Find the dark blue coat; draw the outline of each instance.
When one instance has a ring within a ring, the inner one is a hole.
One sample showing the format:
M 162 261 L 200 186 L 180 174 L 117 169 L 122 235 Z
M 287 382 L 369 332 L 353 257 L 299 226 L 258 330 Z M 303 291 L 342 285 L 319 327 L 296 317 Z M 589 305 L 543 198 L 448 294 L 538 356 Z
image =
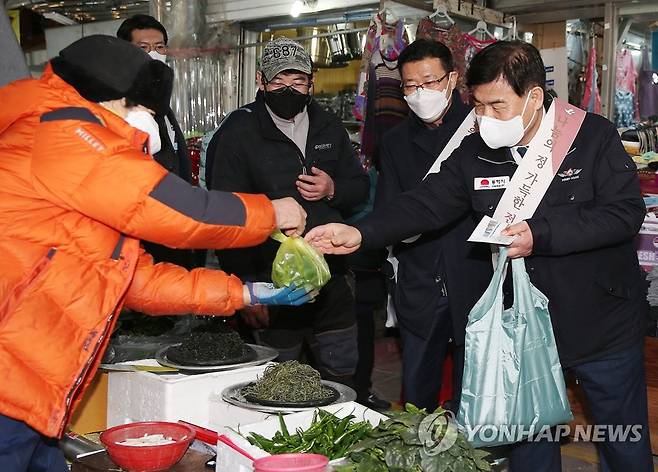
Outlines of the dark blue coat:
M 423 338 L 430 333 L 438 315 L 437 308 L 444 282 L 448 293 L 453 329 L 453 338 L 459 344 L 463 344 L 465 326 L 468 313 L 488 284 L 492 273 L 491 254 L 487 246 L 465 242 L 477 224 L 474 215 L 468 214 L 443 229 L 426 233 L 414 243 L 399 243 L 394 246 L 394 254 L 399 261 L 397 279 L 393 296 L 400 326 Z M 458 93 L 454 91 L 451 105 L 440 126 L 430 129 L 413 114 L 387 133 L 380 148 L 380 172 L 377 190 L 376 207 L 385 206 L 402 193 L 417 188 L 430 168 L 470 111 L 470 107 L 463 104 Z
M 550 299 L 549 307 L 562 364 L 567 367 L 621 350 L 641 341 L 647 322 L 646 286 L 633 241 L 644 219 L 645 209 L 634 164 L 623 148 L 618 134 L 612 123 L 597 115 L 588 113 L 573 145 L 535 214 L 528 222 L 534 238 L 533 255 L 525 259 L 532 283 Z M 481 218 L 485 214 L 491 216 L 504 190 L 474 190 L 475 178 L 512 175 L 518 168 L 507 149 L 491 150 L 477 133 L 468 137 L 443 165 L 440 173 L 430 176 L 416 189 L 402 195 L 358 224 L 366 248 L 384 246 L 416 234 L 443 228 L 468 214 Z M 467 283 L 462 290 L 473 290 Z

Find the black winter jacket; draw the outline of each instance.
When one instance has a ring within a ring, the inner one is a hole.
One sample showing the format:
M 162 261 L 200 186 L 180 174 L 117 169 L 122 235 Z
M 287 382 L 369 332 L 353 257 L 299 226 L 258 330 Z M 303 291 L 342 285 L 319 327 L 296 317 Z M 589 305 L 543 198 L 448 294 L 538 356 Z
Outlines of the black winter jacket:
M 443 284 L 446 284 L 452 322 L 453 338 L 458 345 L 463 344 L 468 313 L 486 288 L 492 276 L 492 263 L 490 249 L 485 245 L 466 242 L 477 223 L 475 215 L 469 213 L 443 229 L 426 233 L 413 243 L 399 243 L 394 246 L 394 254 L 398 260 L 397 282 L 393 293 L 398 321 L 404 328 L 423 338 L 430 332 L 437 319 L 437 306 L 440 302 Z M 455 91 L 452 97 L 452 104 L 439 127 L 431 130 L 413 114 L 387 133 L 380 148 L 380 174 L 377 189 L 376 209 L 386 205 L 402 193 L 417 188 L 430 168 L 470 111 L 460 98 L 459 93 Z
M 166 117 L 170 122 L 175 134 L 175 142 L 171 143 L 164 115 L 155 115 L 155 121 L 157 122 L 162 145 L 162 149 L 153 156 L 156 161 L 172 173 L 174 173 L 186 181 L 191 183 L 191 164 L 184 135 L 172 110 L 169 108 L 166 114 Z
M 626 348 L 641 341 L 646 325 L 648 309 L 644 274 L 639 265 L 633 241 L 646 215 L 634 164 L 625 151 L 615 128 L 609 121 L 597 115 L 588 114 L 570 150 L 535 214 L 528 222 L 534 238 L 533 254 L 525 260 L 532 283 L 547 296 L 562 365 L 566 367 L 594 359 Z M 475 178 L 513 175 L 517 167 L 508 149 L 491 150 L 477 133 L 468 137 L 443 165 L 440 173 L 430 176 L 416 189 L 401 195 L 393 202 L 356 225 L 362 234 L 365 248 L 385 246 L 416 234 L 442 228 L 469 213 L 491 216 L 504 190 L 474 190 Z M 462 290 L 472 289 L 467 284 Z
M 297 146 L 277 128 L 265 106 L 263 95 L 259 92 L 255 101 L 231 113 L 222 123 L 209 143 L 206 166 L 207 185 L 210 189 L 237 192 L 266 194 L 270 199 L 294 197 L 308 212 L 306 230 L 325 223 L 343 221 L 343 215 L 368 198 L 369 178 L 363 170 L 353 150 L 348 135 L 338 118 L 326 112 L 313 99 L 308 106 L 309 120 L 309 130 L 304 158 Z M 218 255 L 223 269 L 247 280 L 269 280 L 272 261 L 280 243 L 269 240 L 256 248 L 221 251 Z M 335 195 L 330 201 L 307 201 L 300 196 L 295 183 L 305 167 L 308 173 L 313 165 L 328 173 L 334 179 Z M 345 270 L 344 257 L 333 258 L 327 257 L 332 273 L 339 273 Z

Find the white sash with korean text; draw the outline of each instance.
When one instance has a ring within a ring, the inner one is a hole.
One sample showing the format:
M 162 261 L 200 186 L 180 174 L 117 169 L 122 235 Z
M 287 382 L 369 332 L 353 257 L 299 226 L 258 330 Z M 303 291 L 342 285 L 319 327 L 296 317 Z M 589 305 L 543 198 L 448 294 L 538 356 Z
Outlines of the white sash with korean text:
M 442 163 L 458 148 L 465 137 L 474 133 L 477 129 L 476 115 L 472 109 L 447 143 L 431 167 L 423 178 L 424 181 L 428 175 L 439 172 Z M 413 243 L 422 235 L 416 235 L 401 241 L 405 243 Z
M 433 164 L 424 177 L 423 180 L 430 174 L 439 172 L 441 165 L 459 146 L 465 137 L 475 132 L 477 128 L 476 125 L 476 117 L 473 109 L 467 116 L 447 143 Z M 396 312 L 393 303 L 392 297 L 389 293 L 387 304 L 387 314 L 386 327 L 390 328 L 398 325 Z M 395 281 L 397 281 L 397 274 L 398 260 L 392 253 L 392 247 L 388 246 L 388 260 L 392 264 Z M 419 239 L 421 234 L 403 240 L 402 242 L 407 244 L 412 243 Z
M 575 139 L 586 115 L 584 111 L 560 99 L 554 99 L 535 136 L 531 141 L 527 150 L 497 206 L 492 218 L 485 216 L 470 236 L 469 241 L 508 245 L 512 242 L 513 237 L 507 237 L 500 234 L 506 227 L 532 217 L 542 200 Z
M 471 110 L 462 123 L 450 139 L 426 174 L 423 180 L 430 174 L 439 172 L 442 163 L 452 154 L 454 150 L 458 148 L 465 137 L 475 132 L 477 128 L 476 116 L 474 110 Z

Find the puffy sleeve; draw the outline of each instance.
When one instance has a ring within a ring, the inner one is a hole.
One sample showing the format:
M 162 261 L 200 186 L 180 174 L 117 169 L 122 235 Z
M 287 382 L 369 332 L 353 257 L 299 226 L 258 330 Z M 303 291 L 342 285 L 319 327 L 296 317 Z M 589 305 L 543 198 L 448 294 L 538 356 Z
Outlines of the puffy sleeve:
M 61 207 L 77 211 L 129 236 L 177 248 L 205 248 L 218 249 L 250 246 L 260 244 L 275 228 L 275 216 L 270 200 L 266 196 L 204 190 L 193 186 L 163 168 L 150 157 L 138 151 L 128 142 L 100 124 L 76 119 L 44 120 L 43 116 L 36 134 L 31 164 L 35 187 L 40 196 Z

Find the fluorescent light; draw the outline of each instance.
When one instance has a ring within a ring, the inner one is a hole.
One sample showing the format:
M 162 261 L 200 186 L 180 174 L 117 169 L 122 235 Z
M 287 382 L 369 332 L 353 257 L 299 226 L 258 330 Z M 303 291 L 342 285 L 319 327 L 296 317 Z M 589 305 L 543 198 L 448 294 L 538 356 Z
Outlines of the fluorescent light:
M 295 0 L 292 5 L 290 12 L 290 15 L 295 18 L 299 17 L 301 11 L 304 6 L 304 4 L 302 0 Z
M 46 18 L 61 24 L 64 25 L 74 25 L 78 23 L 70 18 L 57 12 L 46 12 L 42 14 Z

